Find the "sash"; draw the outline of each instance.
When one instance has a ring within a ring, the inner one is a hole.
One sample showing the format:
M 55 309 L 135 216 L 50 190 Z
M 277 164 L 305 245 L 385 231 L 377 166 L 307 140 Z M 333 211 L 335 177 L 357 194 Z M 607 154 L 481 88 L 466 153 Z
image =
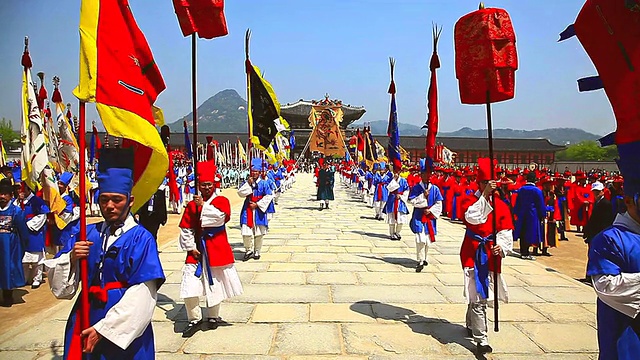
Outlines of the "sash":
M 247 204 L 247 226 L 251 228 L 255 226 L 254 214 L 254 210 L 256 209 L 251 209 L 249 208 L 249 204 Z M 262 196 L 258 197 L 259 196 L 252 196 L 250 201 L 248 202 L 253 202 L 257 203 L 258 201 L 262 199 Z
M 377 197 L 376 201 L 382 201 L 382 188 L 384 184 L 380 183 L 378 184 L 377 185 Z
M 484 300 L 488 298 L 489 278 L 488 254 L 485 245 L 493 240 L 493 234 L 486 237 L 482 237 L 467 228 L 465 236 L 469 237 L 478 242 L 478 247 L 475 254 L 474 261 L 474 267 L 476 290 Z
M 225 230 L 225 225 L 217 227 L 210 227 L 202 229 L 202 235 L 200 239 L 201 249 L 202 249 L 201 254 L 200 260 L 197 265 L 194 275 L 199 278 L 202 274 L 204 268 L 206 268 L 208 279 L 209 285 L 213 286 L 212 274 L 210 267 L 210 263 L 205 242 L 205 237 L 207 238 L 212 237 L 217 234 Z
M 435 216 L 431 213 L 427 214 L 423 212 L 422 219 L 421 217 L 421 222 L 425 224 L 427 229 L 427 232 L 430 238 L 430 242 L 434 242 L 436 241 L 435 236 L 435 229 L 434 231 L 432 220 L 435 220 Z M 425 209 L 430 209 L 431 207 L 427 208 Z

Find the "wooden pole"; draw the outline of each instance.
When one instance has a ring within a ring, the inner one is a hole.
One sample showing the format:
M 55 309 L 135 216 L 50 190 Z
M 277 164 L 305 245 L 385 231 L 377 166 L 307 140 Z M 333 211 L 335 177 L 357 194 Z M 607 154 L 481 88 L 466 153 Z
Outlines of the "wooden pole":
M 195 192 L 197 195 L 198 183 L 197 173 L 198 155 L 198 146 L 197 111 L 197 52 L 196 54 L 197 40 L 195 33 L 191 35 L 192 45 L 192 113 L 193 117 L 192 121 L 193 133 L 192 131 L 193 140 L 192 142 L 194 183 L 196 191 Z
M 494 153 L 492 127 L 492 117 L 491 110 L 490 91 L 487 89 L 486 96 L 486 110 L 487 124 L 488 140 L 490 164 L 490 169 L 491 179 L 495 181 Z M 499 315 L 498 286 L 498 275 L 500 263 L 497 256 L 494 256 L 494 300 L 494 331 L 499 333 Z M 495 191 L 491 194 L 491 204 L 494 210 L 494 213 L 492 219 L 492 231 L 494 244 L 497 244 L 497 221 Z
M 79 225 L 80 223 L 79 241 L 87 241 L 86 232 L 87 221 L 86 220 L 86 211 L 85 207 L 86 201 L 86 135 L 86 103 L 81 101 L 79 104 L 79 123 L 78 130 L 79 170 L 78 174 L 79 178 L 79 190 L 80 214 Z M 80 278 L 81 283 L 80 304 L 80 328 L 81 332 L 90 327 L 89 310 L 90 310 L 89 297 L 89 270 L 87 257 L 80 260 Z M 82 359 L 85 354 L 80 354 Z M 83 341 L 83 347 L 87 339 Z

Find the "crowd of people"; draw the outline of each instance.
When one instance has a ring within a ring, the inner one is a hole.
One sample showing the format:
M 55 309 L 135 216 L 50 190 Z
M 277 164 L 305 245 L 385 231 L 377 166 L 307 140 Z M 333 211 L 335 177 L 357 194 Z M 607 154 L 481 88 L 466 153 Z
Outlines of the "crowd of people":
M 79 287 L 78 259 L 89 259 L 90 317 L 97 319 L 89 329 L 75 330 L 78 307 L 71 314 L 65 338 L 65 352 L 72 352 L 74 346 L 82 346 L 85 351 L 94 351 L 98 343 L 104 344 L 99 351 L 129 356 L 154 352 L 150 324 L 157 291 L 164 281 L 156 240 L 159 226 L 167 222 L 167 208 L 181 212 L 179 247 L 186 252 L 180 294 L 185 303 L 189 322 L 182 335 L 187 337 L 228 324 L 220 317 L 220 306 L 224 300 L 243 293 L 243 287 L 234 265 L 235 259 L 224 228 L 231 218 L 231 207 L 228 199 L 220 194 L 222 176 L 213 161 L 199 162 L 196 175 L 186 166 L 185 197 L 175 205 L 167 189 L 184 169 L 178 168 L 167 177 L 154 196 L 135 213 L 131 213 L 132 166 L 127 166 L 125 149 L 106 149 L 89 178 L 97 183 L 85 209 L 94 213 L 94 204 L 104 221 L 87 227 L 87 241 L 78 241 L 80 205 L 75 191 L 68 189 L 74 174 L 64 173 L 57 175 L 58 189 L 67 206 L 59 215 L 65 225 L 60 228 L 40 193 L 19 180 L 19 167 L 3 166 L 0 184 L 0 238 L 2 246 L 0 287 L 3 291 L 3 306 L 12 306 L 12 289 L 28 284 L 38 289 L 46 273 L 53 294 L 59 298 L 73 298 Z M 404 224 L 414 233 L 417 274 L 427 268 L 429 246 L 437 239 L 437 223 L 443 219 L 464 224 L 466 229 L 460 252 L 464 281 L 464 295 L 467 300 L 466 327 L 480 354 L 493 351 L 488 342 L 486 309 L 492 300 L 497 285 L 499 300 L 508 301 L 508 286 L 500 273 L 500 259 L 512 253 L 514 242 L 519 241 L 521 259 L 536 260 L 532 255 L 550 256 L 549 249 L 566 239 L 566 231 L 581 232 L 588 245 L 595 241 L 622 215 L 629 214 L 629 204 L 637 210 L 625 195 L 622 176 L 599 171 L 554 173 L 548 170 L 504 169 L 482 157 L 474 167 L 453 168 L 439 166 L 426 159 L 396 167 L 381 161 L 370 165 L 320 158 L 315 162 L 314 177 L 320 210 L 330 211 L 337 173 L 341 184 L 357 199 L 368 204 L 376 221 L 385 221 L 389 227 L 389 240 L 401 240 Z M 260 260 L 263 240 L 281 194 L 292 187 L 299 168 L 292 160 L 268 165 L 263 159 L 251 159 L 246 178 L 238 188 L 237 195 L 244 200 L 239 216 L 244 249 L 243 261 Z M 589 265 L 588 272 L 600 297 L 613 296 L 606 285 L 609 280 Z M 119 158 L 115 166 L 108 157 Z M 201 298 L 205 298 L 204 309 L 200 308 Z
M 414 236 L 416 248 L 416 272 L 420 273 L 428 265 L 427 252 L 437 236 L 437 222 L 443 219 L 464 224 L 466 229 L 460 252 L 464 278 L 464 294 L 468 303 L 466 322 L 469 337 L 474 339 L 479 353 L 493 352 L 488 342 L 486 309 L 493 297 L 494 282 L 493 271 L 500 271 L 500 259 L 513 252 L 513 242 L 519 242 L 520 259 L 535 260 L 535 256 L 551 256 L 549 249 L 557 246 L 559 241 L 568 241 L 566 231 L 580 232 L 590 248 L 592 242 L 614 223 L 615 219 L 628 213 L 629 196 L 624 193 L 624 179 L 620 174 L 596 170 L 586 173 L 582 171 L 557 173 L 546 169 L 506 169 L 493 164 L 486 158 L 481 158 L 475 167 L 440 167 L 425 158 L 414 164 L 406 162 L 397 168 L 382 161 L 368 164 L 320 159 L 314 173 L 320 210 L 329 209 L 329 201 L 334 199 L 333 190 L 335 173 L 339 176 L 341 184 L 352 191 L 352 195 L 373 209 L 373 219 L 387 222 L 390 240 L 400 240 L 403 225 L 408 225 Z M 623 290 L 606 288 L 604 277 L 598 276 L 604 283 L 596 288 L 600 298 L 617 296 Z M 498 299 L 508 302 L 508 287 L 503 277 L 497 273 Z M 584 282 L 592 283 L 593 266 L 589 264 Z M 599 256 L 590 250 L 590 263 Z

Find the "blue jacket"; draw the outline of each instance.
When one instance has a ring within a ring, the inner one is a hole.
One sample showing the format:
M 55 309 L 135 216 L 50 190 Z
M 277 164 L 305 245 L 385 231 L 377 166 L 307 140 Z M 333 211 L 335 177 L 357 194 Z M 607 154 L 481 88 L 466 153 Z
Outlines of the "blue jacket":
M 253 185 L 253 197 L 258 200 L 265 196 L 273 194 L 269 181 L 260 179 Z M 266 212 L 263 212 L 259 207 L 254 210 L 255 217 L 254 220 L 256 225 L 268 226 L 268 222 Z M 245 200 L 241 210 L 240 217 L 240 225 L 247 225 L 247 211 L 249 211 L 248 206 L 251 201 L 251 197 L 247 197 Z

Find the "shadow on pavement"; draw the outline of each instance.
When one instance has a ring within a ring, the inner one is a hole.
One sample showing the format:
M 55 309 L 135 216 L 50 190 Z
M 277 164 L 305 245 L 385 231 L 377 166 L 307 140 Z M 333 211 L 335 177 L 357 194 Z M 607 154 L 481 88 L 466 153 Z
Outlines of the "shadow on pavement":
M 350 232 L 365 236 L 383 239 L 389 240 L 389 235 L 385 234 L 372 233 L 358 230 L 351 230 Z
M 295 210 L 319 210 L 319 206 L 299 206 L 295 207 L 289 207 L 286 209 Z
M 63 344 L 59 343 L 59 342 L 54 340 L 51 344 L 50 346 L 51 356 L 51 360 L 63 360 L 64 350 Z
M 380 257 L 361 255 L 357 255 L 357 256 L 369 259 L 377 260 L 391 264 L 398 265 L 402 266 L 406 268 L 415 268 L 417 264 L 418 263 L 414 260 L 407 258 L 384 257 L 380 258 Z
M 486 359 L 485 355 L 475 354 L 476 347 L 473 343 L 471 338 L 466 337 L 467 331 L 465 327 L 461 325 L 448 322 L 442 319 L 429 318 L 418 314 L 412 310 L 371 300 L 362 300 L 351 305 L 350 309 L 355 312 L 377 319 L 382 319 L 400 322 L 405 324 L 415 333 L 431 336 L 443 345 L 452 344 L 457 344 L 465 348 L 475 355 L 476 359 Z M 371 305 L 372 309 L 372 313 L 362 309 L 366 309 L 365 305 Z M 433 326 L 428 325 L 433 324 Z

